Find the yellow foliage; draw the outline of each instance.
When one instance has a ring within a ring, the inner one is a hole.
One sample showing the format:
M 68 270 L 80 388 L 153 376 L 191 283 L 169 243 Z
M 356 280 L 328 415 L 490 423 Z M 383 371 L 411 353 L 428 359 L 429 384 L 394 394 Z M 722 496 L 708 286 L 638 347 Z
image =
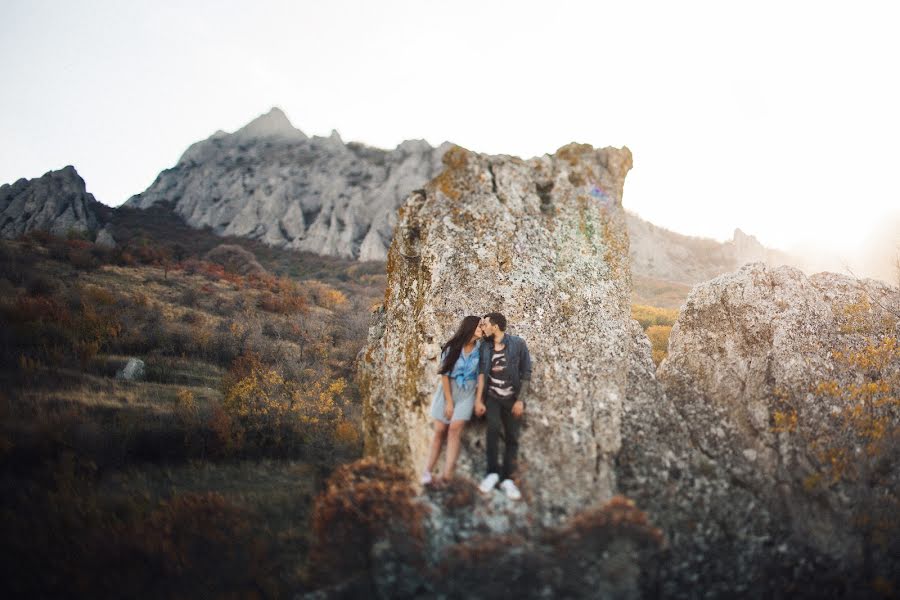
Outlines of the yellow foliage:
M 641 326 L 645 331 L 652 326 L 672 326 L 677 319 L 678 313 L 678 309 L 668 309 L 645 305 L 638 305 L 636 304 L 631 307 L 632 318 L 638 321 Z
M 338 424 L 335 430 L 335 439 L 338 443 L 346 445 L 353 445 L 359 442 L 359 433 L 353 423 L 342 419 Z
M 286 441 L 284 436 L 310 432 L 319 435 L 332 436 L 340 416 L 340 410 L 335 400 L 347 389 L 345 379 L 330 380 L 326 377 L 303 385 L 293 381 L 284 379 L 275 369 L 262 364 L 254 355 L 237 360 L 233 369 L 235 376 L 227 380 L 223 408 L 238 423 L 237 433 L 241 435 L 252 434 L 259 443 L 279 445 Z
M 798 415 L 796 410 L 792 410 L 788 412 L 775 411 L 773 415 L 774 425 L 772 428 L 772 432 L 794 432 L 797 427 Z
M 862 294 L 857 301 L 843 307 L 843 322 L 840 327 L 841 333 L 871 333 L 871 316 L 872 306 L 867 296 Z
M 659 365 L 662 360 L 667 356 L 668 342 L 669 337 L 672 327 L 667 325 L 655 325 L 647 328 L 646 332 L 652 344 L 652 356 L 655 364 Z

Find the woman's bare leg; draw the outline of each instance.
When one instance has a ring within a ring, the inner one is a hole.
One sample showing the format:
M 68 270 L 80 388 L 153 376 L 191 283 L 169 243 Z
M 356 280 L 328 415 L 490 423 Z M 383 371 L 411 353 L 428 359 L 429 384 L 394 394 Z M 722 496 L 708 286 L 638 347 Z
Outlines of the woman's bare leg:
M 434 424 L 434 434 L 430 450 L 428 461 L 425 470 L 427 472 L 432 472 L 440 454 L 442 443 L 448 427 L 447 425 L 435 419 Z
M 460 420 L 452 421 L 449 427 L 445 466 L 443 474 L 444 478 L 450 480 L 455 474 L 456 463 L 460 452 L 461 436 L 466 421 Z

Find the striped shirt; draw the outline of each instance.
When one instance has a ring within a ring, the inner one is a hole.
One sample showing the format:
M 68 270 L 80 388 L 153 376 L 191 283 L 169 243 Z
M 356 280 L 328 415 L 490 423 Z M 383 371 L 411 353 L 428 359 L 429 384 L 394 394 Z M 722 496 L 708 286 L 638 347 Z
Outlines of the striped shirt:
M 493 350 L 491 360 L 491 367 L 488 376 L 488 392 L 490 396 L 499 399 L 511 399 L 514 393 L 512 382 L 507 367 L 507 362 L 505 350 Z

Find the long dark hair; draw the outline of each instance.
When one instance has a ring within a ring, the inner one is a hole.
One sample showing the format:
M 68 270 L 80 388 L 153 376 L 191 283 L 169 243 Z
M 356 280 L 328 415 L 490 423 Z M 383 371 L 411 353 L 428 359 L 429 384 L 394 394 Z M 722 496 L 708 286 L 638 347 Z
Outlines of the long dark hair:
M 438 372 L 441 375 L 450 373 L 459 357 L 465 344 L 472 338 L 480 322 L 480 317 L 476 316 L 465 316 L 451 339 L 442 346 L 442 352 L 447 351 L 446 356 Z

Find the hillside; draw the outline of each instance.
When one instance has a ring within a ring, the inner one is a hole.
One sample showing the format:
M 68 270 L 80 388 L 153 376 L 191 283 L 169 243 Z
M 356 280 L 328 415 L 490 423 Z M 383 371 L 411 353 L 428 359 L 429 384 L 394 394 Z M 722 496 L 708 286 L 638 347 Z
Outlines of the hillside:
M 360 404 L 351 366 L 366 334 L 370 306 L 380 299 L 384 284 L 383 266 L 279 250 L 246 240 L 224 240 L 208 231 L 192 229 L 165 210 L 120 209 L 113 218 L 120 245 L 110 250 L 78 237 L 58 238 L 39 231 L 15 241 L 0 241 L 0 410 L 0 470 L 2 547 L 10 577 L 0 586 L 8 597 L 161 597 L 257 593 L 282 596 L 310 586 L 306 569 L 311 505 L 332 467 L 361 455 Z M 266 272 L 243 276 L 203 258 L 226 241 L 254 252 Z M 131 358 L 143 361 L 136 380 L 122 378 Z

